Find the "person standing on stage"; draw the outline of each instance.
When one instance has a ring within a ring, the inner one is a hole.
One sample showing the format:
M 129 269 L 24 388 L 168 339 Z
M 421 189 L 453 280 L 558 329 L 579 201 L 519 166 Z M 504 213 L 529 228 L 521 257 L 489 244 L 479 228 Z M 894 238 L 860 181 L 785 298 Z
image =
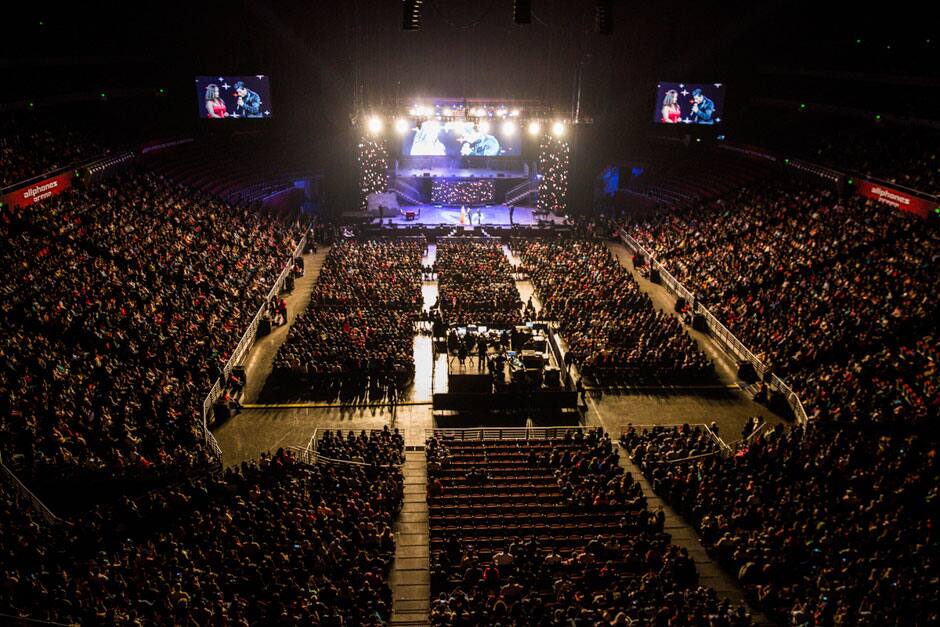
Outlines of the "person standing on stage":
M 512 205 L 510 205 L 509 208 L 509 215 L 510 225 L 514 224 L 513 223 L 514 209 L 516 208 Z

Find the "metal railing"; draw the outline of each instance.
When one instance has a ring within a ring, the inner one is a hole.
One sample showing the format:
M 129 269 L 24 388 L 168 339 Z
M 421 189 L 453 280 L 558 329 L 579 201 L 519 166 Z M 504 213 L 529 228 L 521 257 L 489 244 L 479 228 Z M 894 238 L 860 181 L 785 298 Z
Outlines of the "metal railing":
M 718 344 L 733 358 L 750 363 L 758 375 L 768 386 L 784 395 L 799 424 L 806 425 L 808 421 L 808 416 L 798 395 L 779 377 L 769 372 L 769 368 L 703 305 L 697 302 L 694 312 L 703 316 L 712 337 L 718 340 Z M 644 256 L 651 268 L 657 270 L 667 290 L 675 296 L 685 298 L 688 303 L 695 303 L 694 295 L 673 277 L 648 251 L 623 229 L 618 232 L 622 242 L 636 253 Z
M 524 199 L 533 194 L 538 192 L 538 183 L 535 181 L 528 181 L 523 184 L 527 189 L 515 189 L 507 192 L 504 198 L 504 205 L 512 205 Z
M 213 383 L 204 401 L 203 410 L 203 425 L 204 439 L 221 459 L 221 451 L 216 440 L 209 430 L 209 419 L 213 405 L 222 395 L 222 382 L 228 379 L 234 367 L 241 364 L 254 344 L 258 328 L 268 302 L 273 298 L 278 295 L 289 274 L 293 271 L 294 259 L 302 255 L 306 242 L 306 233 L 293 251 L 289 260 L 265 298 L 229 359 L 222 370 L 222 376 Z
M 34 510 L 49 524 L 56 524 L 64 522 L 57 516 L 31 491 L 23 484 L 12 470 L 5 465 L 0 455 L 0 474 L 11 486 L 18 494 L 22 498 L 28 501 Z
M 564 437 L 566 433 L 579 431 L 585 433 L 601 429 L 595 426 L 570 425 L 572 426 L 544 427 L 490 427 L 468 428 L 442 428 L 425 430 L 426 439 L 430 439 L 436 436 L 440 436 L 447 439 L 471 441 L 487 439 L 506 440 L 545 439 L 555 439 Z

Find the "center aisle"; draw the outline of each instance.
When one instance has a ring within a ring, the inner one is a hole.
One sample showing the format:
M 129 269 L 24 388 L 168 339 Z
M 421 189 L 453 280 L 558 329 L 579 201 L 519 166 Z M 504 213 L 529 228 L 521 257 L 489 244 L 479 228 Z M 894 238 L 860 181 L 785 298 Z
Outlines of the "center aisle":
M 405 485 L 403 506 L 394 527 L 396 543 L 396 552 L 390 579 L 393 599 L 391 625 L 408 626 L 423 626 L 429 624 L 430 590 L 429 551 L 429 526 L 428 507 L 426 498 L 427 466 L 425 451 L 406 451 L 406 459 L 403 471 Z

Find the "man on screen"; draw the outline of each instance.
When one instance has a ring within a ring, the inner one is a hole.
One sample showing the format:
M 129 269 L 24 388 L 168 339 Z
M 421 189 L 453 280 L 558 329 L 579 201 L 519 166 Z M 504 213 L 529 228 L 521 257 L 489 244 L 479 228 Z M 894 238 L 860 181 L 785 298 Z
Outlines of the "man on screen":
M 255 92 L 245 87 L 243 81 L 237 81 L 234 85 L 234 89 L 237 97 L 235 113 L 236 117 L 258 118 L 262 117 L 261 108 L 262 101 L 259 95 Z
M 692 92 L 692 122 L 698 124 L 703 124 L 710 125 L 714 124 L 713 116 L 715 112 L 715 106 L 713 101 L 705 96 L 700 88 L 695 88 Z

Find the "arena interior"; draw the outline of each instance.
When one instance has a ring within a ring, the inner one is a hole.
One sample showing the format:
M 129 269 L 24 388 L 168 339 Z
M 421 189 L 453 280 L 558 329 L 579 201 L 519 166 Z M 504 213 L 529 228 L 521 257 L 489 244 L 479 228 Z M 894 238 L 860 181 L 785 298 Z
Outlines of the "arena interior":
M 0 357 L 0 625 L 562 627 L 926 626 L 940 624 L 940 466 L 937 458 L 940 255 L 940 70 L 937 25 L 917 2 L 866 8 L 803 2 L 645 3 L 622 0 L 361 0 L 354 2 L 253 1 L 231 3 L 43 3 L 7 8 L 0 116 L 0 262 L 4 271 Z

